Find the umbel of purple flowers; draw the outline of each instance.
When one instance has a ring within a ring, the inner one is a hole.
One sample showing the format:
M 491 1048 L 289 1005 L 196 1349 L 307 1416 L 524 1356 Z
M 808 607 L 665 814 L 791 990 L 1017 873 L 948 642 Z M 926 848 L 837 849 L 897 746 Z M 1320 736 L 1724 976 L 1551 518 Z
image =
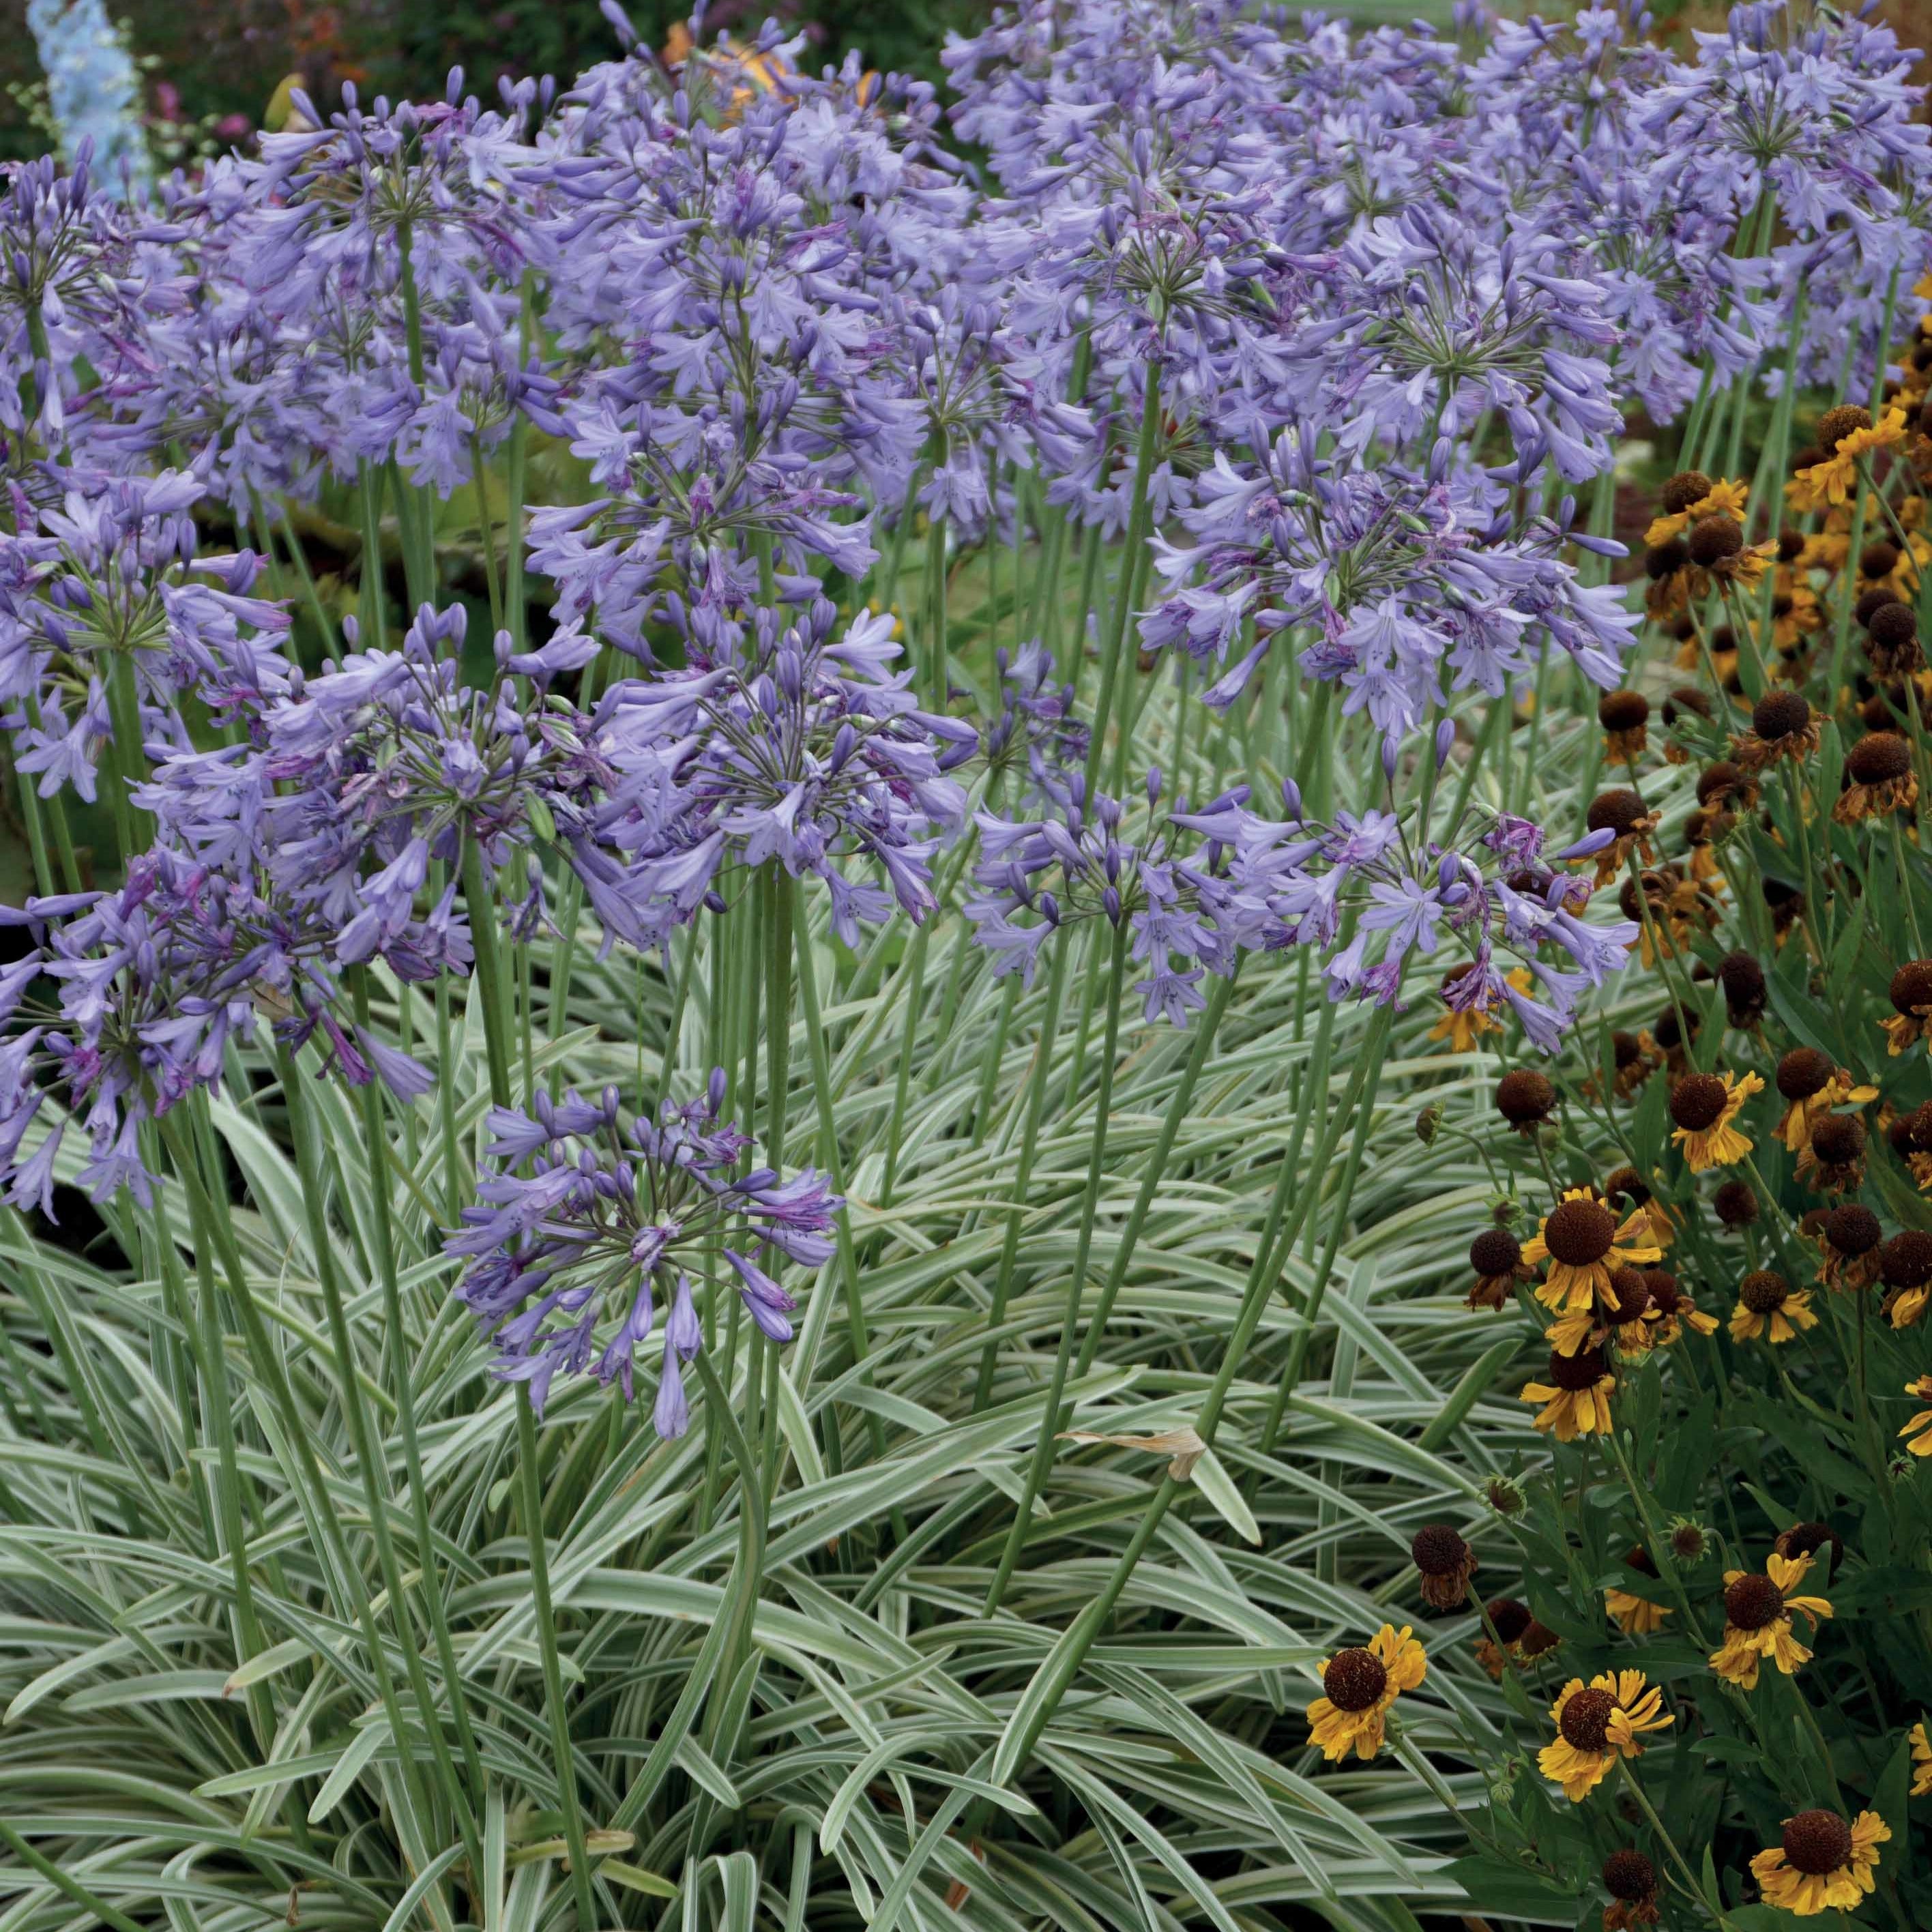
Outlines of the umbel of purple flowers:
M 689 1418 L 682 1372 L 705 1343 L 691 1278 L 721 1253 L 750 1318 L 774 1344 L 790 1340 L 795 1300 L 771 1272 L 785 1260 L 814 1271 L 832 1256 L 835 1217 L 843 1204 L 822 1173 L 806 1168 L 785 1180 L 769 1166 L 737 1172 L 753 1142 L 721 1115 L 727 1081 L 719 1069 L 698 1099 L 662 1102 L 656 1122 L 640 1116 L 625 1124 L 616 1087 L 588 1101 L 572 1090 L 555 1101 L 539 1092 L 526 1110 L 496 1107 L 488 1118 L 497 1171 L 485 1178 L 445 1250 L 468 1264 L 456 1292 L 499 1351 L 493 1368 L 500 1379 L 525 1382 L 540 1413 L 556 1376 L 589 1374 L 633 1400 L 638 1352 L 656 1327 L 657 1296 L 668 1299 L 652 1420 L 660 1437 L 682 1435 Z

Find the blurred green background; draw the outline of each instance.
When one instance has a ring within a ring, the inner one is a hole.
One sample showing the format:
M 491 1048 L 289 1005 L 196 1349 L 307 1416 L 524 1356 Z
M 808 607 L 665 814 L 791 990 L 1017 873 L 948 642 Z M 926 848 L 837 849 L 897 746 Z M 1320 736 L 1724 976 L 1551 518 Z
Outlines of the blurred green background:
M 618 51 L 617 38 L 594 0 L 106 0 L 143 70 L 145 100 L 162 158 L 189 160 L 245 138 L 259 124 L 280 82 L 298 74 L 318 100 L 332 105 L 344 80 L 354 80 L 368 97 L 438 94 L 452 65 L 464 65 L 470 90 L 489 95 L 500 74 L 551 74 L 565 80 Z M 771 15 L 808 36 L 808 71 L 859 48 L 872 67 L 940 81 L 938 54 L 949 31 L 971 32 L 991 14 L 995 0 L 716 0 L 705 14 L 704 38 L 725 31 L 743 36 Z M 51 146 L 34 40 L 24 26 L 24 0 L 0 0 L 0 159 L 36 154 Z M 1363 22 L 1448 21 L 1453 0 L 1342 0 L 1331 10 Z M 1722 0 L 1652 0 L 1653 32 L 1682 46 L 1692 28 L 1721 26 Z M 632 0 L 625 10 L 641 38 L 661 48 L 672 22 L 688 19 L 691 0 Z M 1882 0 L 1879 10 L 1910 47 L 1932 46 L 1932 0 Z M 1546 1 L 1538 10 L 1559 17 L 1570 10 L 1569 0 Z M 1503 0 L 1504 13 L 1528 10 Z
M 279 82 L 298 72 L 319 99 L 332 103 L 343 81 L 353 80 L 365 94 L 438 94 L 452 65 L 464 65 L 470 90 L 489 95 L 500 74 L 570 76 L 618 51 L 617 38 L 594 0 L 107 0 L 144 70 L 150 110 L 183 124 L 190 145 L 226 144 L 259 122 Z M 811 35 L 812 69 L 858 46 L 873 66 L 939 80 L 938 51 L 949 29 L 969 30 L 992 10 L 986 0 L 722 0 L 706 11 L 706 38 L 720 30 L 745 34 L 772 15 Z M 33 38 L 25 30 L 22 0 L 0 0 L 11 31 L 0 32 L 0 159 L 38 154 L 49 144 L 36 123 L 34 93 L 40 76 Z M 689 18 L 690 0 L 632 0 L 625 10 L 641 37 L 661 47 L 671 22 Z

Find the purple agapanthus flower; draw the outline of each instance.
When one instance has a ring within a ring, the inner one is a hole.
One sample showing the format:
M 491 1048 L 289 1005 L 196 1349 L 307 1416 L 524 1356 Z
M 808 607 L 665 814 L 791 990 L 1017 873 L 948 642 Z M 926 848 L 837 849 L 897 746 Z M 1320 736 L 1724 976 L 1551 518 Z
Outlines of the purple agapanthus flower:
M 624 1118 L 615 1088 L 589 1101 L 568 1090 L 557 1101 L 540 1092 L 527 1110 L 498 1107 L 490 1115 L 493 1165 L 445 1250 L 466 1264 L 456 1292 L 498 1351 L 493 1371 L 500 1379 L 526 1383 L 540 1412 L 557 1374 L 588 1374 L 634 1400 L 638 1354 L 656 1325 L 658 1298 L 667 1304 L 652 1418 L 661 1437 L 682 1434 L 689 1416 L 682 1372 L 704 1344 L 691 1281 L 721 1255 L 748 1316 L 775 1344 L 791 1340 L 796 1298 L 776 1277 L 784 1262 L 815 1270 L 832 1252 L 832 1232 L 842 1203 L 821 1174 L 805 1168 L 784 1181 L 770 1167 L 738 1174 L 752 1140 L 721 1116 L 726 1082 L 720 1070 L 696 1100 L 663 1104 L 657 1120 Z

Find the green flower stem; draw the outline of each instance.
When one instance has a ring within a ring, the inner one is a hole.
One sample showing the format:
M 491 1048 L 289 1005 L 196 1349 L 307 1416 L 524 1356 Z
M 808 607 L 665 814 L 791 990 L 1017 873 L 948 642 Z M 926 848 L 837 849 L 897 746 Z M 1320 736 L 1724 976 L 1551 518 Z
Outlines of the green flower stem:
M 1121 1231 L 1114 1258 L 1099 1298 L 1088 1324 L 1073 1371 L 1076 1380 L 1084 1377 L 1093 1367 L 1114 1303 L 1132 1262 L 1133 1253 L 1180 1128 L 1187 1117 L 1195 1092 L 1246 955 L 1238 952 L 1234 972 L 1213 980 L 1205 1007 L 1196 1024 L 1189 1056 L 1166 1112 L 1132 1209 Z
M 482 1838 L 473 1807 L 458 1779 L 418 1645 L 410 1631 L 401 1565 L 394 1546 L 386 1462 L 364 1399 L 357 1350 L 337 1260 L 337 1244 L 326 1216 L 328 1184 L 323 1168 L 321 1133 L 310 1109 L 300 1070 L 286 1051 L 278 1046 L 277 1060 L 287 1106 L 309 1234 L 338 1368 L 338 1387 L 368 1514 L 371 1533 L 406 1673 L 442 1786 L 473 1870 L 482 1869 Z M 425 1597 L 436 1592 L 433 1543 L 424 1540 L 418 1552 Z M 371 1142 L 371 1154 L 387 1141 L 379 1113 Z M 406 1758 L 412 1755 L 406 1734 L 398 1729 L 394 1741 Z M 448 1687 L 452 1706 L 460 1697 L 458 1682 L 452 1677 Z M 387 1236 L 387 1215 L 382 1213 L 378 1223 Z
M 1030 1684 L 999 1745 L 992 1778 L 995 1783 L 1008 1783 L 1023 1768 L 1183 1486 L 1164 1474 L 1130 1541 L 1100 1591 L 1079 1613 L 1035 1676 L 1042 1693 L 1036 1700 Z M 1299 1156 L 1312 1114 L 1317 1084 L 1312 1078 L 1306 1087 L 1288 1149 L 1282 1157 L 1277 1184 L 1222 1365 L 1195 1423 L 1198 1434 L 1211 1448 L 1226 1402 L 1268 1301 L 1276 1260 L 1291 1250 L 1318 1198 L 1318 1190 L 1304 1189 L 1291 1220 L 1286 1211 L 1300 1172 Z M 1341 1107 L 1318 1140 L 1312 1171 L 1319 1174 L 1330 1162 L 1355 1103 L 1372 1103 L 1393 1018 L 1391 1008 L 1378 1008 Z M 1316 1050 L 1321 1053 L 1332 1029 L 1335 1007 L 1324 1004 Z
M 1264 1456 L 1273 1454 L 1288 1400 L 1300 1382 L 1347 1224 L 1349 1211 L 1372 1124 L 1374 1094 L 1372 1088 L 1363 1096 L 1357 1112 L 1354 1136 L 1337 1190 L 1327 1240 L 1303 1314 L 1302 1324 L 1291 1341 L 1288 1359 L 1262 1433 L 1261 1450 Z
M 885 1166 L 878 1202 L 881 1210 L 890 1207 L 893 1198 L 917 1035 L 922 1016 L 924 975 L 932 920 L 929 918 L 916 929 L 910 943 L 908 986 L 904 996 L 905 1016 L 895 1078 L 893 1101 L 886 1144 Z
M 1131 491 L 1130 520 L 1115 598 L 1101 648 L 1101 680 L 1095 706 L 1085 771 L 1089 800 L 1096 790 L 1118 684 L 1121 676 L 1136 584 L 1147 547 L 1150 521 L 1149 487 L 1159 442 L 1161 418 L 1161 368 L 1156 362 L 1146 364 L 1135 471 Z M 1124 724 L 1117 769 L 1125 770 L 1126 730 Z
M 284 1363 L 253 1294 L 230 1217 L 222 1177 L 214 1164 L 211 1127 L 202 1121 L 208 1147 L 206 1174 L 174 1111 L 159 1124 L 178 1174 L 202 1227 L 212 1230 L 248 1351 L 278 1414 L 288 1451 L 299 1462 L 304 1490 L 304 1514 L 322 1542 L 340 1599 L 346 1600 L 363 1635 L 372 1678 L 398 1753 L 402 1796 L 398 1825 L 408 1857 L 418 1870 L 427 1865 L 435 1854 L 423 1827 L 430 1813 L 370 1595 L 334 1508 L 314 1446 L 314 1424 L 296 1402 Z M 440 1888 L 428 1901 L 438 1927 L 448 1932 L 452 1922 Z M 345 1390 L 353 1378 L 352 1364 L 345 1364 Z M 344 1670 L 345 1681 L 361 1689 L 355 1675 Z M 430 1706 L 424 1706 L 424 1723 L 428 1725 Z
M 370 1079 L 361 1090 L 360 1099 L 368 1153 L 376 1263 L 391 1360 L 392 1390 L 402 1442 L 422 1583 L 419 1593 L 428 1616 L 464 1762 L 467 1792 L 472 1806 L 482 1803 L 487 1787 L 466 1701 L 443 1598 L 434 1566 L 435 1542 L 418 1438 L 408 1337 L 396 1262 L 388 1163 L 381 1157 L 390 1142 L 380 1082 Z M 367 970 L 352 970 L 352 986 L 357 1021 L 365 1028 L 370 1022 Z
M 556 1771 L 558 1799 L 567 1843 L 578 1932 L 595 1932 L 600 1922 L 596 1908 L 585 1826 L 578 1791 L 574 1760 L 549 1577 L 536 1414 L 527 1383 L 518 1383 L 515 1394 L 520 1501 L 530 1565 L 532 1594 L 544 1686 L 544 1700 Z
M 1022 1495 L 982 1612 L 988 1620 L 997 1612 L 1024 1544 L 1035 1500 L 1055 1453 L 1057 1434 L 1067 1425 L 1061 1408 L 1080 1317 L 1107 1145 L 1108 1120 L 1117 1060 L 1123 978 L 1130 933 L 1124 914 L 1114 926 L 1107 979 L 1102 1055 L 1095 1101 L 1089 1162 L 1067 1296 L 1041 1430 L 1027 1470 Z
M 362 544 L 360 565 L 358 612 L 363 646 L 380 650 L 386 648 L 386 616 L 378 484 L 374 471 L 365 459 L 358 462 L 358 488 Z
M 992 1384 L 998 1347 L 994 1336 L 1004 1318 L 1010 1292 L 1060 1020 L 1070 938 L 1064 927 L 1050 940 L 1052 954 L 1037 1046 L 1027 1090 L 1018 1161 L 988 1321 L 989 1334 L 979 1366 L 970 1412 L 976 1417 L 988 1405 Z
M 1732 1924 L 1715 1899 L 1707 1895 L 1648 1798 L 1628 1759 L 1619 1757 L 1618 1767 L 1628 1788 L 1678 1870 L 1691 1894 L 1711 1915 L 1724 1932 L 1736 1932 Z
M 461 847 L 461 880 L 470 927 L 475 962 L 475 995 L 482 1000 L 488 1076 L 493 1102 L 504 1108 L 513 1105 L 508 1046 L 511 1024 L 501 958 L 501 940 L 494 896 L 484 878 L 480 849 L 474 837 L 466 830 Z

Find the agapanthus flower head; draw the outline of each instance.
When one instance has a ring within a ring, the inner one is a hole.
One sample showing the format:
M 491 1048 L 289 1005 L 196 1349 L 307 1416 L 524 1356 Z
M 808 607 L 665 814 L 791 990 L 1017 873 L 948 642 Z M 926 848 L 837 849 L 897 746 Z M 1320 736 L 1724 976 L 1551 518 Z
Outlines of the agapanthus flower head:
M 932 858 L 938 843 L 963 823 L 966 794 L 950 772 L 976 749 L 979 733 L 964 722 L 920 708 L 888 616 L 864 615 L 838 633 L 836 609 L 821 596 L 794 621 L 762 608 L 742 648 L 712 663 L 614 687 L 600 704 L 590 727 L 597 748 L 620 775 L 609 801 L 580 823 L 625 858 L 625 886 L 656 933 L 694 916 L 728 869 L 776 864 L 794 878 L 818 879 L 830 896 L 834 931 L 854 944 L 860 925 L 882 923 L 896 906 L 917 921 L 932 910 Z
M 1222 976 L 1233 970 L 1242 926 L 1258 909 L 1237 907 L 1231 871 L 1233 846 L 1258 822 L 1245 810 L 1246 786 L 1195 812 L 1162 811 L 1162 774 L 1151 770 L 1137 800 L 1088 793 L 1083 773 L 1046 782 L 1042 815 L 1033 820 L 1009 820 L 984 811 L 977 818 L 980 856 L 974 873 L 976 893 L 964 906 L 979 943 L 993 953 L 995 976 L 1017 971 L 1030 986 L 1042 948 L 1058 932 L 1096 919 L 1130 934 L 1127 956 L 1148 972 L 1136 984 L 1149 1022 L 1163 1016 L 1180 1025 L 1205 1003 L 1200 983 L 1209 972 Z
M 784 1180 L 770 1167 L 740 1171 L 753 1142 L 722 1114 L 726 1084 L 721 1070 L 694 1099 L 662 1102 L 656 1119 L 626 1117 L 614 1086 L 590 1100 L 571 1090 L 554 1101 L 540 1091 L 526 1108 L 496 1107 L 489 1116 L 491 1163 L 445 1250 L 466 1264 L 456 1292 L 498 1352 L 492 1370 L 500 1379 L 526 1383 L 540 1412 L 557 1374 L 588 1374 L 634 1398 L 638 1352 L 656 1325 L 658 1298 L 667 1304 L 653 1418 L 660 1436 L 681 1435 L 688 1418 L 682 1372 L 704 1345 L 692 1276 L 705 1279 L 721 1254 L 747 1313 L 774 1343 L 791 1340 L 795 1298 L 775 1277 L 787 1262 L 814 1271 L 831 1256 L 836 1216 L 843 1204 L 822 1174 L 807 1168 Z
M 271 700 L 287 688 L 288 666 L 281 650 L 290 621 L 281 606 L 250 594 L 262 560 L 250 552 L 200 557 L 192 508 L 202 494 L 202 480 L 190 472 L 166 470 L 155 475 L 77 482 L 58 505 L 33 506 L 15 492 L 15 533 L 0 536 L 0 719 L 14 735 L 19 768 L 35 774 L 43 796 L 70 787 L 85 800 L 97 796 L 98 761 L 112 734 L 108 686 L 117 658 L 131 667 L 142 742 L 188 748 L 182 705 L 195 698 L 224 719 Z

